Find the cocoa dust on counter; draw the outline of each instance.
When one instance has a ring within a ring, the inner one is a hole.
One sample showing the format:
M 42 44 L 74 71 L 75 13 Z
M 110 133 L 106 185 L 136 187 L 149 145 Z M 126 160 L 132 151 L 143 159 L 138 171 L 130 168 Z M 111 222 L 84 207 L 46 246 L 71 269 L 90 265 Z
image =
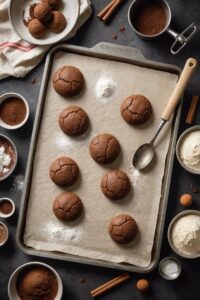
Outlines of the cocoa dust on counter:
M 0 117 L 4 123 L 5 123 L 12 126 L 17 125 L 23 122 L 26 116 L 26 107 L 24 103 L 21 99 L 12 97 L 5 99 L 0 106 Z
M 7 215 L 11 213 L 13 209 L 13 206 L 11 202 L 7 200 L 4 200 L 0 202 L 0 212 L 3 214 Z
M 54 300 L 58 292 L 58 284 L 57 280 L 55 276 L 50 270 L 45 267 L 41 266 L 31 266 L 24 269 L 18 277 L 17 282 L 17 292 L 21 300 Z
M 0 224 L 0 244 L 1 244 L 5 241 L 7 237 L 7 233 L 6 228 L 2 225 L 4 224 Z
M 133 26 L 134 26 L 136 30 L 142 34 L 152 36 L 150 35 L 155 35 L 163 31 L 165 27 L 167 22 L 167 18 L 165 10 L 163 6 L 157 3 L 151 2 L 146 4 L 139 6 L 134 15 L 132 19 Z

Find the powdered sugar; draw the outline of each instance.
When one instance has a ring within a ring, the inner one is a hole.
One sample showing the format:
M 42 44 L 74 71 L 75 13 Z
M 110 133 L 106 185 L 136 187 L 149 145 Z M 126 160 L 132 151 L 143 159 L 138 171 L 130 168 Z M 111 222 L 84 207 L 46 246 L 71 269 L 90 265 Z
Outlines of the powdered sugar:
M 130 169 L 130 173 L 131 177 L 130 175 L 130 180 L 133 184 L 135 187 L 136 185 L 141 178 L 142 175 L 140 171 L 136 169 L 131 166 Z
M 3 173 L 4 174 L 8 172 L 9 170 L 9 168 L 6 168 L 10 165 L 11 161 L 11 156 L 5 152 L 5 148 L 6 147 L 2 146 L 0 148 L 0 173 Z
M 101 100 L 105 101 L 108 98 L 112 96 L 112 95 L 115 91 L 117 85 L 115 80 L 112 78 L 107 74 L 103 74 L 98 80 L 96 84 L 95 91 L 96 89 L 96 97 Z
M 65 135 L 62 133 L 58 133 L 55 138 L 54 136 L 53 139 L 55 139 L 55 143 L 56 145 L 59 149 L 60 150 L 66 150 L 66 151 L 70 149 L 73 149 L 74 147 L 74 143 L 72 139 L 66 135 Z
M 24 176 L 22 174 L 18 174 L 18 175 L 14 177 L 12 188 L 12 190 L 16 191 L 17 190 L 21 191 L 23 190 L 24 182 Z

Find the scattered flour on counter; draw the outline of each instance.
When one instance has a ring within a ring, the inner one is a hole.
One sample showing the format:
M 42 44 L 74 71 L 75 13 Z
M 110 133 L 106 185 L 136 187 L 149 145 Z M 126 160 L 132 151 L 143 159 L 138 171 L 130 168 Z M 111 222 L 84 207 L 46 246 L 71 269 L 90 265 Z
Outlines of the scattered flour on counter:
M 79 229 L 75 229 L 72 225 L 72 227 L 67 227 L 64 229 L 63 230 L 63 225 L 56 224 L 52 222 L 48 222 L 43 228 L 40 233 L 40 236 L 45 240 L 49 242 L 62 242 L 67 240 L 68 241 L 72 241 L 78 238 L 80 234 L 80 227 Z
M 96 97 L 101 100 L 105 101 L 107 97 L 108 98 L 112 96 L 112 95 L 115 91 L 117 86 L 116 81 L 107 74 L 103 74 L 98 80 L 96 84 L 95 91 L 96 89 Z
M 56 137 L 53 138 L 57 147 L 60 149 L 64 150 L 73 149 L 74 147 L 74 145 L 72 139 L 71 140 L 68 136 L 61 134 L 63 133 L 59 133 Z
M 134 185 L 135 186 L 139 180 L 140 180 L 142 175 L 140 171 L 132 167 L 131 166 L 130 171 L 131 177 L 130 175 L 130 180 Z
M 21 191 L 23 190 L 24 182 L 24 176 L 22 174 L 18 174 L 18 175 L 14 177 L 12 188 L 12 190 L 16 191 L 17 190 Z

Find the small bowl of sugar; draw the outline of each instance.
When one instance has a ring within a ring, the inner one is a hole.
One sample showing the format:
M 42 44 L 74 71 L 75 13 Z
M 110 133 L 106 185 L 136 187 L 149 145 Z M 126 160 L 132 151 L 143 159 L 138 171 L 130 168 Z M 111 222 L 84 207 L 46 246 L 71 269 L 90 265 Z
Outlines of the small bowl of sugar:
M 182 269 L 181 264 L 179 260 L 173 257 L 167 257 L 163 259 L 162 259 L 159 264 L 159 272 L 161 276 L 162 277 L 167 280 L 174 280 L 178 278 L 180 276 L 181 272 Z

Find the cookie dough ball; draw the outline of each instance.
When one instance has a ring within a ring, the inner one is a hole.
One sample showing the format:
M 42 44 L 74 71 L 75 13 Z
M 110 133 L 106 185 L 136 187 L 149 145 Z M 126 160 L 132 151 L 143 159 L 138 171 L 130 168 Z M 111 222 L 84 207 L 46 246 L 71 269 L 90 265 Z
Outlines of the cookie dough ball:
M 88 117 L 86 113 L 82 108 L 75 106 L 70 106 L 63 110 L 59 117 L 59 123 L 60 127 L 65 134 L 72 136 L 77 136 L 81 135 L 87 130 L 89 125 L 89 121 Z
M 33 37 L 38 39 L 43 38 L 47 31 L 45 25 L 37 19 L 32 19 L 28 24 L 28 29 L 30 33 Z
M 111 171 L 104 175 L 101 181 L 101 187 L 102 191 L 106 197 L 112 200 L 119 200 L 124 198 L 129 194 L 131 187 L 130 181 L 128 177 L 123 171 L 119 170 L 113 170 L 115 171 Z
M 103 164 L 107 164 L 112 162 L 116 159 L 120 152 L 120 145 L 118 141 L 113 135 L 104 133 L 106 134 L 100 134 L 95 137 L 91 142 L 89 147 L 90 153 L 93 159 L 97 162 Z
M 51 7 L 48 4 L 44 3 L 41 3 L 37 4 L 34 8 L 34 17 L 38 19 L 40 21 L 44 23 L 49 21 L 51 19 L 52 13 Z
M 112 239 L 116 242 L 121 244 L 125 244 L 130 242 L 135 238 L 138 231 L 137 223 L 136 222 L 131 216 L 123 214 L 117 216 L 112 219 L 109 225 L 109 233 Z
M 55 33 L 59 33 L 63 31 L 65 28 L 67 24 L 66 18 L 65 17 L 61 12 L 57 11 L 53 11 L 52 14 L 51 18 L 48 24 L 49 29 L 53 32 Z
M 71 66 L 63 66 L 56 71 L 53 77 L 53 85 L 56 92 L 65 97 L 71 97 L 75 96 L 79 94 L 83 88 L 84 84 L 84 79 L 83 75 L 79 69 L 75 67 Z
M 61 220 L 64 221 L 72 221 L 80 217 L 81 214 L 83 210 L 83 205 L 81 199 L 75 194 L 71 192 L 63 192 L 54 200 L 53 207 L 53 211 L 56 217 Z
M 53 162 L 50 167 L 49 174 L 52 181 L 57 185 L 67 187 L 73 185 L 76 181 L 79 175 L 79 170 L 78 166 L 74 160 L 68 157 L 61 157 L 53 161 Z
M 145 97 L 141 95 L 133 95 L 125 99 L 121 106 L 121 113 L 124 120 L 128 123 L 132 125 L 139 125 L 144 123 L 149 120 L 152 114 L 152 107 L 150 101 Z
M 48 4 L 51 8 L 53 10 L 59 10 L 60 9 L 62 4 L 62 0 L 42 0 L 42 3 Z

